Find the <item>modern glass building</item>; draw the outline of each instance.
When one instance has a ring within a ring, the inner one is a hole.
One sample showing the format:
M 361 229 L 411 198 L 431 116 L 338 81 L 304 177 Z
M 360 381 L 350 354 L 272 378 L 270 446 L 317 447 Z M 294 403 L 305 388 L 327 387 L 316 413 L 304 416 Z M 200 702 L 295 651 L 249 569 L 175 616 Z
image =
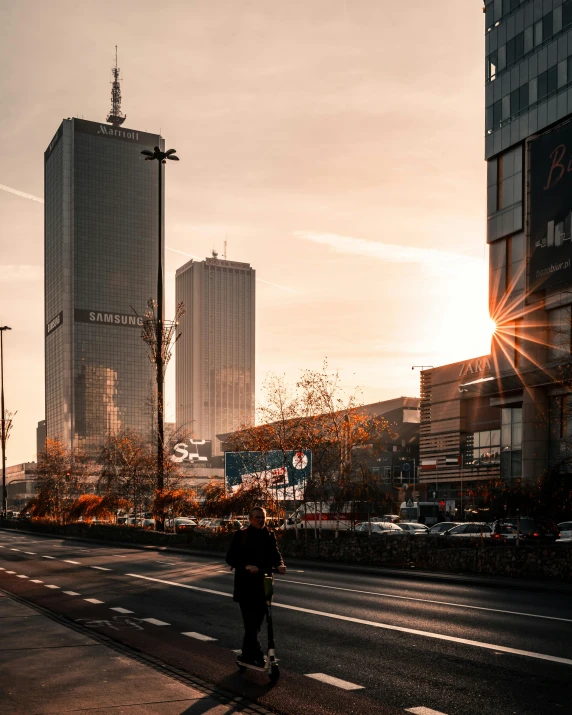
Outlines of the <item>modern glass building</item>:
M 501 444 L 501 477 L 508 479 L 516 477 L 533 480 L 560 462 L 564 469 L 572 415 L 565 376 L 570 364 L 572 279 L 572 0 L 485 0 L 485 72 L 486 94 L 485 151 L 488 169 L 488 241 L 490 249 L 490 309 L 498 327 L 492 343 L 493 368 L 499 379 L 486 388 L 492 403 L 502 410 L 502 429 L 508 432 L 515 417 L 520 421 L 517 447 L 512 446 L 512 459 L 503 460 Z
M 60 439 L 68 446 L 92 453 L 98 451 L 108 434 L 126 428 L 151 436 L 155 382 L 154 370 L 141 337 L 141 320 L 149 299 L 156 298 L 158 213 L 158 181 L 155 163 L 145 163 L 141 151 L 157 145 L 164 149 L 163 139 L 158 135 L 73 118 L 62 122 L 45 153 L 45 397 L 47 438 Z
M 212 441 L 214 455 L 220 454 L 220 445 L 216 435 L 230 432 L 242 426 L 254 424 L 255 360 L 255 271 L 246 263 L 222 260 L 214 256 L 203 261 L 190 261 L 176 271 L 176 300 L 183 303 L 186 311 L 181 320 L 181 337 L 176 344 L 176 414 L 177 430 L 201 439 Z

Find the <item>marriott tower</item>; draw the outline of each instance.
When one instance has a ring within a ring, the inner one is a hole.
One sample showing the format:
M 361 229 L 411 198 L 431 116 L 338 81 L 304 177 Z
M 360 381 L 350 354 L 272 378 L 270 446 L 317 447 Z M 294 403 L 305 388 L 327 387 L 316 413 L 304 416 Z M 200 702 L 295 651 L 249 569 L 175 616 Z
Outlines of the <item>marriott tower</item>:
M 45 397 L 47 438 L 60 440 L 67 446 L 93 453 L 98 451 L 108 435 L 129 428 L 151 439 L 153 414 L 152 397 L 156 385 L 153 366 L 148 358 L 146 346 L 141 337 L 141 317 L 147 308 L 147 300 L 156 298 L 158 209 L 158 181 L 155 167 L 145 163 L 140 151 L 158 146 L 164 150 L 164 141 L 160 136 L 118 126 L 125 120 L 118 110 L 111 113 L 107 125 L 75 118 L 63 120 L 45 153 Z

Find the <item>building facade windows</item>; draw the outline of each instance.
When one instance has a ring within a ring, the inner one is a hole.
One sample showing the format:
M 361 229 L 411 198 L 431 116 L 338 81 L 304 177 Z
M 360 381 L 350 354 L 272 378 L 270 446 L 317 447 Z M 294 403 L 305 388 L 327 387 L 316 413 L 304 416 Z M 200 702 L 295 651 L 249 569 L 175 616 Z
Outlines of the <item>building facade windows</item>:
M 571 310 L 570 306 L 566 306 L 548 311 L 548 333 L 547 358 L 548 362 L 567 362 L 570 360 L 571 342 Z
M 467 435 L 464 462 L 464 466 L 469 467 L 494 467 L 500 465 L 500 429 L 475 432 Z
M 522 477 L 522 408 L 518 407 L 513 408 L 509 407 L 501 409 L 501 478 L 508 480 Z

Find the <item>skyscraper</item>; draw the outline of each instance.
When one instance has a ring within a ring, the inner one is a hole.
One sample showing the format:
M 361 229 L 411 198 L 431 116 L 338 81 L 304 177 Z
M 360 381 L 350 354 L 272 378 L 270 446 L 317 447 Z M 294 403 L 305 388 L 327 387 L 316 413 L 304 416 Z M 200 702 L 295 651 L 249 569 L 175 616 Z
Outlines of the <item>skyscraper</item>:
M 176 344 L 176 421 L 178 430 L 187 432 L 199 439 L 212 440 L 214 455 L 221 451 L 215 436 L 254 422 L 255 358 L 255 272 L 249 264 L 218 259 L 213 252 L 213 257 L 199 262 L 191 260 L 176 271 L 176 301 L 184 303 L 186 312 L 181 319 L 181 337 Z
M 154 371 L 141 336 L 141 319 L 149 299 L 156 298 L 158 207 L 158 185 L 156 168 L 145 164 L 141 151 L 158 146 L 164 151 L 164 140 L 159 136 L 119 126 L 124 120 L 117 97 L 117 68 L 114 86 L 114 105 L 107 124 L 73 118 L 62 122 L 45 153 L 45 338 L 46 422 L 47 436 L 88 452 L 97 451 L 108 434 L 127 428 L 151 437 L 153 418 L 152 395 L 156 385 Z

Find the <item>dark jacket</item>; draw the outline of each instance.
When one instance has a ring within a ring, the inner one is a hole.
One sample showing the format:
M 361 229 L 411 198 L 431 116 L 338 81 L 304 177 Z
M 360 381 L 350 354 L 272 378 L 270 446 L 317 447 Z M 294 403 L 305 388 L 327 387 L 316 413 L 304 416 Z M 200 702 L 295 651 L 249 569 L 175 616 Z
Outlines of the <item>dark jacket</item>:
M 285 565 L 277 545 L 275 535 L 265 527 L 259 529 L 249 526 L 235 533 L 226 556 L 226 561 L 235 571 L 234 588 L 233 597 L 235 601 L 246 601 L 259 600 L 264 601 L 264 575 L 271 574 L 272 569 Z M 252 574 L 246 570 L 246 565 L 256 565 L 259 570 L 257 574 Z

